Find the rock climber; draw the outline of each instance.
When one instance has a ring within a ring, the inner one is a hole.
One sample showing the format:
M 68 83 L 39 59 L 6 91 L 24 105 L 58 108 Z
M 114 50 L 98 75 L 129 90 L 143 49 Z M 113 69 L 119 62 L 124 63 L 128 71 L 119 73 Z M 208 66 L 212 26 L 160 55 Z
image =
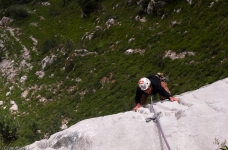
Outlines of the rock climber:
M 171 100 L 172 102 L 175 101 L 179 102 L 179 99 L 172 96 L 170 90 L 169 90 L 166 82 L 164 77 L 162 73 L 158 73 L 155 75 L 153 75 L 146 77 L 141 78 L 138 83 L 138 86 L 136 90 L 135 103 L 135 107 L 132 109 L 135 111 L 137 111 L 140 106 L 145 104 L 149 95 L 154 95 L 158 93 L 160 95 L 160 99 L 162 100 L 167 99 Z

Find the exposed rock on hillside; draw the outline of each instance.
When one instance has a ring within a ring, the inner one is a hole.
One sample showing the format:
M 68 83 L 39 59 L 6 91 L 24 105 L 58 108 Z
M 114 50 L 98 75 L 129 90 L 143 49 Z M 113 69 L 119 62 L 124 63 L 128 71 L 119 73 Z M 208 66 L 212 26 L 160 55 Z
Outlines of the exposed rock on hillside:
M 166 52 L 166 53 L 164 57 L 164 58 L 168 57 L 172 59 L 172 60 L 177 59 L 181 59 L 185 58 L 186 54 L 187 55 L 191 56 L 189 55 L 195 55 L 195 53 L 193 52 L 184 52 L 177 54 L 176 52 L 169 50 L 167 51 Z
M 162 103 L 160 102 L 153 105 L 156 112 L 161 112 L 160 119 L 159 119 L 163 129 L 166 138 L 171 149 L 186 150 L 214 150 L 217 148 L 216 141 L 223 142 L 228 139 L 228 111 L 227 107 L 228 103 L 228 95 L 227 91 L 228 87 L 228 78 L 225 79 L 201 88 L 197 90 L 184 93 L 178 96 L 181 100 L 181 103 L 166 101 Z M 151 149 L 158 150 L 166 150 L 167 147 L 160 135 L 156 123 L 152 121 L 146 123 L 145 119 L 154 115 L 147 108 L 140 108 L 138 112 L 130 111 L 112 115 L 84 120 L 62 131 L 52 135 L 49 139 L 45 139 L 36 142 L 28 146 L 30 149 L 37 150 L 46 149 L 50 150 L 56 149 L 67 150 L 71 149 L 80 150 L 135 150 L 142 149 L 147 150 Z

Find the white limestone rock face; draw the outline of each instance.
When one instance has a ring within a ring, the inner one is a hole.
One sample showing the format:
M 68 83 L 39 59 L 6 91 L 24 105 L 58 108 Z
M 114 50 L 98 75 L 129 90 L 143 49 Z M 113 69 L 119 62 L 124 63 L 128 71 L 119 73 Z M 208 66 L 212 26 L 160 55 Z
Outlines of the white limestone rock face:
M 163 103 L 159 102 L 153 105 L 156 112 L 161 112 L 160 121 L 166 138 L 171 149 L 176 150 L 215 150 L 219 146 L 214 144 L 216 138 L 221 143 L 228 139 L 228 108 L 227 110 L 228 102 L 228 95 L 227 91 L 228 87 L 228 78 L 227 78 L 193 91 L 188 92 L 175 96 L 181 99 L 181 103 L 165 101 Z M 140 150 L 138 149 L 149 150 L 153 149 L 156 150 L 166 150 L 168 149 L 164 141 L 160 136 L 156 122 L 151 121 L 147 123 L 145 119 L 154 115 L 147 108 L 140 108 L 137 112 L 131 111 L 95 118 L 84 120 L 60 132 L 53 134 L 49 139 L 38 141 L 26 147 L 35 150 L 67 150 L 71 149 L 78 150 Z M 148 108 L 151 105 L 147 105 Z

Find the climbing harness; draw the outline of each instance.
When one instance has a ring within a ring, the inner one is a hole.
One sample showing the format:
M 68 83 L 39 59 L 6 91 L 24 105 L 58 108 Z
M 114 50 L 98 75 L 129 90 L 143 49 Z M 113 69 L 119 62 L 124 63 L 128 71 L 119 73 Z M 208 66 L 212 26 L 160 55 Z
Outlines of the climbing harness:
M 151 110 L 153 114 L 154 112 L 154 115 L 155 119 L 151 119 L 155 121 L 156 120 L 157 125 L 160 132 L 165 142 L 168 149 L 168 150 L 172 150 L 171 149 L 167 141 L 163 131 L 160 123 L 159 118 L 154 109 L 153 106 L 152 95 L 151 98 Z M 152 116 L 151 118 L 153 118 Z

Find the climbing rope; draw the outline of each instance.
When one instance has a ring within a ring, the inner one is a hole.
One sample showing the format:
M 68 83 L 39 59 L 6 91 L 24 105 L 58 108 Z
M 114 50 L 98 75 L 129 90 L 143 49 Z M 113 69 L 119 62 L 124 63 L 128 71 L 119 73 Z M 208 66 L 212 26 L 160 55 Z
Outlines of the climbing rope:
M 156 119 L 156 120 L 158 127 L 159 130 L 165 142 L 168 149 L 168 150 L 172 150 L 171 149 L 167 141 L 163 131 L 160 123 L 159 118 L 156 113 L 153 107 L 152 95 L 151 98 L 151 106 L 152 112 L 153 112 Z

